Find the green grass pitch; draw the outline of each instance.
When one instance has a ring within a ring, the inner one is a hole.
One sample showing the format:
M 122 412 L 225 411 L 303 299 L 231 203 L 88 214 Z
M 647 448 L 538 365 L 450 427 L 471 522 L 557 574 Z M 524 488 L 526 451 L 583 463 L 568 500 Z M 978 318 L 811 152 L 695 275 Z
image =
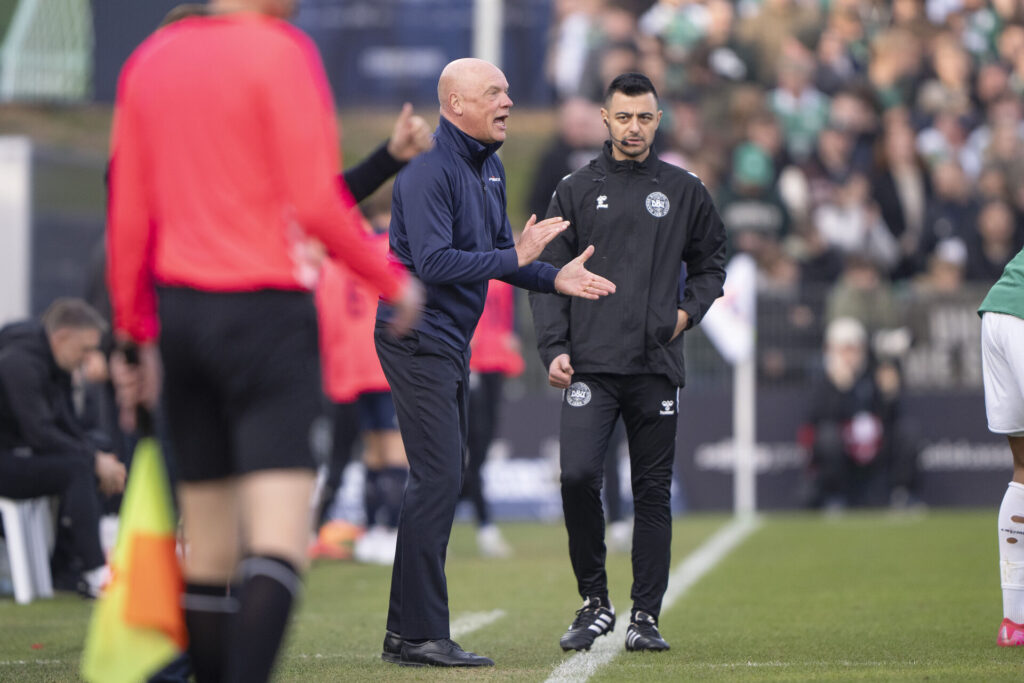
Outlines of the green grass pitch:
M 1024 681 L 1024 649 L 1001 649 L 994 644 L 1001 611 L 994 510 L 947 511 L 907 516 L 874 511 L 831 518 L 801 514 L 765 516 L 762 525 L 662 614 L 661 629 L 673 650 L 662 654 L 621 653 L 589 679 L 593 681 L 815 680 Z M 502 527 L 517 553 L 510 561 L 477 558 L 472 527 L 460 523 L 455 526 L 448 561 L 448 580 L 453 623 L 469 613 L 496 613 L 504 615 L 458 639 L 464 647 L 494 657 L 497 667 L 486 670 L 405 669 L 379 661 L 390 569 L 324 561 L 311 568 L 303 599 L 278 666 L 278 681 L 418 681 L 451 680 L 544 681 L 566 659 L 557 642 L 579 604 L 567 557 L 565 531 L 559 524 L 507 524 Z M 74 681 L 91 604 L 72 595 L 22 606 L 0 599 L 0 681 Z M 729 520 L 722 516 L 692 515 L 676 520 L 672 554 L 676 565 Z M 620 614 L 616 629 L 625 629 L 629 606 L 630 564 L 626 555 L 610 555 L 608 566 L 612 600 Z

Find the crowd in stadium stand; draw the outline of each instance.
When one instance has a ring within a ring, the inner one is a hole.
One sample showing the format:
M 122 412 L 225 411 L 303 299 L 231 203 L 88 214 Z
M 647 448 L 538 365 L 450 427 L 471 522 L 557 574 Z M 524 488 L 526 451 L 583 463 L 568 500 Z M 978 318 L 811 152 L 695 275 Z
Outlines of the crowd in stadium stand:
M 556 0 L 546 75 L 559 100 L 563 134 L 555 154 L 569 170 L 581 164 L 573 154 L 599 146 L 605 135 L 596 113 L 586 114 L 599 103 L 603 83 L 624 70 L 640 70 L 655 81 L 665 113 L 658 152 L 698 175 L 716 198 L 733 249 L 753 254 L 759 266 L 759 291 L 783 301 L 788 336 L 807 326 L 815 344 L 828 321 L 847 314 L 862 320 L 871 334 L 892 328 L 923 301 L 956 298 L 959 292 L 993 283 L 1024 241 L 1024 107 L 1024 5 L 1011 0 Z M 543 209 L 552 180 L 538 177 L 529 209 Z M 784 357 L 762 362 L 762 374 L 782 376 L 788 371 Z M 907 328 L 915 340 L 927 333 L 927 326 Z M 598 123 L 596 130 L 574 122 L 589 119 Z

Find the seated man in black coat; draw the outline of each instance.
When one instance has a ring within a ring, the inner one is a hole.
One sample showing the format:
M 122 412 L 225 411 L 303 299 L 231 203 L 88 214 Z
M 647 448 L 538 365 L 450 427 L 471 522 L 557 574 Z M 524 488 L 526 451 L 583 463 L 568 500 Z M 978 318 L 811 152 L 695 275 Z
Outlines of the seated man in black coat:
M 96 350 L 106 325 L 101 316 L 83 301 L 76 299 L 58 299 L 45 311 L 41 321 L 16 322 L 0 329 L 0 496 L 17 499 L 53 495 L 60 496 L 54 563 L 54 581 L 56 588 L 71 588 L 95 596 L 105 581 L 107 570 L 99 536 L 100 502 L 96 489 L 108 496 L 123 491 L 126 473 L 123 464 L 112 454 L 101 450 L 87 435 L 75 416 L 72 404 L 72 372 L 79 368 L 90 352 Z

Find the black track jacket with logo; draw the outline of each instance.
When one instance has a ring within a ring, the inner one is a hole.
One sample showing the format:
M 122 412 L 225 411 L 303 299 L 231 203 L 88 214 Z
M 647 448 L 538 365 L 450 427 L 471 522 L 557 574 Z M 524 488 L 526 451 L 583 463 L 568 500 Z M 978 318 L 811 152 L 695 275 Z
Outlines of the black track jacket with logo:
M 643 162 L 614 160 L 610 142 L 606 142 L 602 154 L 558 183 L 546 215 L 564 217 L 571 224 L 547 246 L 540 259 L 560 268 L 592 243 L 596 250 L 585 267 L 615 282 L 618 291 L 597 301 L 531 292 L 530 297 L 540 355 L 546 369 L 558 354 L 569 353 L 574 372 L 624 374 L 653 373 L 667 376 L 676 386 L 684 386 L 683 334 L 670 342 L 680 308 L 689 313 L 689 327 L 699 323 L 715 299 L 723 294 L 726 241 L 723 224 L 703 183 L 693 174 L 658 159 L 653 149 Z M 685 292 L 680 294 L 680 270 L 686 264 Z

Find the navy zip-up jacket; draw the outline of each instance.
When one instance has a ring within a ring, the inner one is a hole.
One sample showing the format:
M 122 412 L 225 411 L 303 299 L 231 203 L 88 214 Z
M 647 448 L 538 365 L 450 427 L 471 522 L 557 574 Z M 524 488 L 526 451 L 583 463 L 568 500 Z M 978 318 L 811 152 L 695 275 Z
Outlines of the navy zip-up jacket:
M 554 280 L 558 270 L 549 264 L 538 262 L 519 268 L 510 224 L 506 212 L 507 205 L 504 167 L 495 153 L 502 143 L 484 144 L 465 134 L 443 117 L 434 135 L 435 145 L 431 150 L 415 157 L 396 177 L 393 195 L 390 246 L 392 256 L 423 282 L 426 292 L 425 310 L 415 326 L 416 331 L 440 339 L 461 352 L 467 348 L 483 309 L 489 280 L 497 277 L 517 287 L 554 294 Z M 392 313 L 390 305 L 380 301 L 377 320 L 388 321 Z

